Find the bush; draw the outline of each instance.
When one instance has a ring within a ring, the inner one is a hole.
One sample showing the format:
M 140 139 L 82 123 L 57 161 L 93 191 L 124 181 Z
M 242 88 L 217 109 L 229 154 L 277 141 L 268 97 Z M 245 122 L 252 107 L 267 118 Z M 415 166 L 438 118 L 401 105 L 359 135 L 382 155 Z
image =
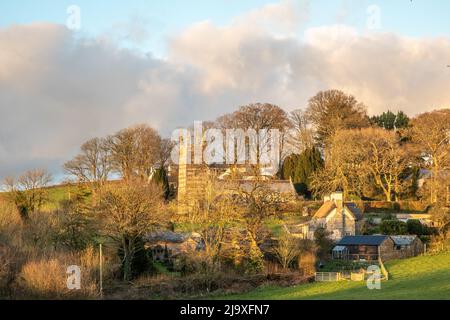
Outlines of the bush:
M 247 274 L 256 274 L 261 273 L 264 269 L 264 256 L 261 250 L 258 246 L 256 242 L 254 240 L 250 239 L 247 253 L 243 263 L 246 275 Z
M 78 255 L 61 254 L 54 254 L 50 256 L 32 259 L 24 264 L 20 273 L 20 278 L 18 285 L 20 291 L 20 295 L 29 298 L 49 299 L 92 298 L 98 297 L 97 279 L 98 277 L 98 256 L 95 255 L 93 249 L 89 249 Z M 67 287 L 67 277 L 68 279 L 67 268 L 72 265 L 79 265 L 81 269 L 81 290 L 69 290 Z
M 295 238 L 289 234 L 285 231 L 280 235 L 278 239 L 277 244 L 272 250 L 278 261 L 285 270 L 289 268 L 292 264 L 299 256 L 301 252 L 300 247 L 299 239 Z
M 90 245 L 94 243 L 94 239 L 97 235 L 95 230 L 96 224 L 95 218 L 93 219 L 91 207 L 87 203 L 87 195 L 79 193 L 74 196 L 72 200 L 65 200 L 60 202 L 61 209 L 57 213 L 55 225 L 55 233 L 53 237 L 53 240 L 56 246 L 75 251 L 85 250 Z
M 414 235 L 422 235 L 426 234 L 425 229 L 421 222 L 417 220 L 408 220 L 407 223 L 407 230 L 409 234 Z
M 382 233 L 379 226 L 370 226 L 369 228 L 368 226 L 364 232 L 364 235 L 369 235 L 380 234 Z
M 13 286 L 20 269 L 23 262 L 20 253 L 17 249 L 4 246 L 0 246 L 0 298 L 10 298 L 13 294 Z
M 406 223 L 401 221 L 395 220 L 385 220 L 380 224 L 379 229 L 380 227 L 380 232 L 385 235 L 406 235 L 408 234 L 407 225 Z

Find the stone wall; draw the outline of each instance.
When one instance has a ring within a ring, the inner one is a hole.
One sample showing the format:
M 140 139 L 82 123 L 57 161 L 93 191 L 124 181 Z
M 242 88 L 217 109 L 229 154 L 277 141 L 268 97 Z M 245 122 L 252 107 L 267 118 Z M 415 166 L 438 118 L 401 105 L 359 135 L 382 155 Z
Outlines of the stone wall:
M 400 248 L 397 247 L 394 242 L 390 239 L 389 246 L 387 243 L 382 249 L 382 257 L 383 261 L 398 259 L 403 259 L 413 257 L 420 255 L 424 253 L 424 246 L 422 242 L 418 237 L 410 245 Z
M 347 235 L 355 235 L 356 231 L 356 225 L 354 220 L 348 218 L 347 216 L 343 217 L 342 210 L 339 210 L 326 224 L 326 228 L 329 232 L 333 233 L 337 229 L 339 233 L 338 237 L 339 239 Z
M 382 260 L 385 261 L 397 259 L 403 259 L 413 257 L 420 255 L 424 253 L 424 246 L 421 240 L 417 238 L 408 246 L 402 248 L 398 248 L 393 241 L 389 237 L 380 247 L 380 249 Z
M 178 192 L 178 199 L 180 210 L 187 210 L 195 205 L 199 200 L 203 198 L 208 184 L 209 178 L 209 171 L 207 167 L 203 165 L 180 165 L 179 171 Z

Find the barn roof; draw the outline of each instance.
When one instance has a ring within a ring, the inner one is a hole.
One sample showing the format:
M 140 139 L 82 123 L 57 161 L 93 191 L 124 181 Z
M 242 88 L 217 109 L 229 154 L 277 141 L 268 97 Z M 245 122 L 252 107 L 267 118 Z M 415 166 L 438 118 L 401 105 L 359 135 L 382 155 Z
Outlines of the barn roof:
M 391 236 L 391 238 L 394 242 L 397 245 L 402 246 L 411 245 L 417 237 L 416 235 L 402 235 L 400 236 Z
M 378 246 L 382 244 L 388 237 L 389 236 L 379 235 L 375 235 L 365 236 L 362 235 L 358 236 L 347 236 L 340 240 L 337 244 L 338 246 L 353 245 L 365 245 Z

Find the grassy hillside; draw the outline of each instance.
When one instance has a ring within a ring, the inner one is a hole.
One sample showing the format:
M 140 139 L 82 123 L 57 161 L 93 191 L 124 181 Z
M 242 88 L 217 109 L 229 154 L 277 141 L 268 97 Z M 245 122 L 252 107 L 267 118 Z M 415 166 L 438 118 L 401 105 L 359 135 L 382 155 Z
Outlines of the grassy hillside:
M 386 264 L 392 278 L 386 282 L 382 282 L 381 290 L 368 290 L 364 282 L 355 282 L 314 283 L 287 288 L 267 287 L 261 288 L 248 294 L 220 297 L 225 299 L 290 300 L 304 299 L 311 300 L 375 300 L 430 299 L 446 299 L 450 300 L 450 253 L 444 254 L 418 257 L 410 259 L 393 261 Z
M 61 185 L 57 186 L 54 186 L 47 188 L 48 196 L 48 200 L 44 206 L 44 210 L 52 210 L 56 209 L 59 205 L 61 201 L 69 199 L 71 194 L 72 194 L 76 193 L 77 187 L 78 186 L 70 185 Z
M 41 211 L 51 211 L 57 209 L 61 201 L 69 199 L 71 194 L 74 194 L 77 190 L 77 185 L 58 185 L 45 188 L 47 193 L 48 201 L 46 201 Z M 8 198 L 8 193 L 0 193 L 0 202 L 6 202 Z

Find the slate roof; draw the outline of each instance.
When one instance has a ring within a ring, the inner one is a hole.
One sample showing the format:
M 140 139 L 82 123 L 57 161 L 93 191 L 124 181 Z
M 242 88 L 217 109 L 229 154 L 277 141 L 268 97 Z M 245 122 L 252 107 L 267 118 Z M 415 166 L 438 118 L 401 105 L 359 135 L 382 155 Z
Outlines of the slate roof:
M 350 203 L 345 203 L 345 206 L 354 214 L 357 219 L 362 219 L 363 215 L 363 214 L 356 204 L 352 202 L 348 202 Z
M 416 235 L 403 235 L 399 236 L 391 236 L 391 238 L 394 242 L 396 245 L 403 246 L 411 245 L 412 243 L 417 237 Z
M 155 232 L 148 234 L 144 237 L 144 240 L 151 243 L 161 242 L 174 243 L 182 243 L 190 239 L 196 239 L 201 236 L 200 235 L 193 233 L 177 233 L 170 231 L 165 231 L 161 232 Z
M 332 201 L 328 201 L 324 203 L 323 204 L 316 213 L 315 212 L 314 218 L 318 219 L 325 218 L 329 215 L 331 211 L 335 209 L 336 207 L 335 203 Z
M 340 240 L 337 244 L 337 246 L 356 245 L 361 245 L 378 246 L 382 244 L 385 240 L 389 238 L 388 236 L 380 235 L 374 235 L 366 236 L 360 235 L 362 236 L 347 236 Z
M 318 219 L 325 218 L 336 208 L 336 204 L 332 201 L 327 201 L 323 203 L 323 204 L 319 209 L 314 216 L 314 218 Z M 347 202 L 346 201 L 345 206 L 357 220 L 361 219 L 363 215 L 361 211 L 354 202 Z

